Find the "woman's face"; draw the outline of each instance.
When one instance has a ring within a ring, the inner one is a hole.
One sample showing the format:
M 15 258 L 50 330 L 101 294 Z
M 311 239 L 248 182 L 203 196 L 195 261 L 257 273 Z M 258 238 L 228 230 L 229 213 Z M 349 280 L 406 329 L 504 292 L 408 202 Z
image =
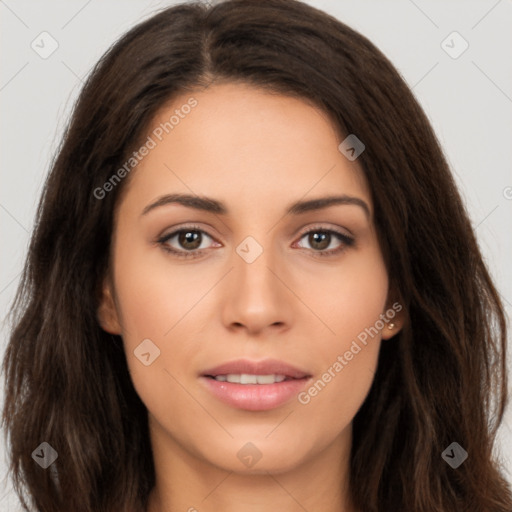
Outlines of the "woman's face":
M 226 470 L 241 472 L 281 472 L 308 462 L 328 448 L 335 457 L 345 453 L 351 441 L 351 423 L 368 392 L 374 376 L 381 339 L 395 335 L 401 324 L 388 297 L 388 277 L 373 225 L 373 204 L 358 161 L 351 161 L 337 148 L 342 141 L 323 112 L 300 100 L 261 91 L 242 84 L 223 84 L 179 97 L 158 113 L 118 208 L 114 228 L 111 279 L 106 280 L 99 317 L 104 330 L 122 335 L 128 366 L 136 390 L 149 411 L 151 436 L 160 448 L 186 454 Z M 335 196 L 346 199 L 318 208 L 311 201 Z M 243 360 L 248 366 L 216 368 Z M 393 317 L 393 331 L 381 320 Z M 188 207 L 175 199 L 187 195 Z

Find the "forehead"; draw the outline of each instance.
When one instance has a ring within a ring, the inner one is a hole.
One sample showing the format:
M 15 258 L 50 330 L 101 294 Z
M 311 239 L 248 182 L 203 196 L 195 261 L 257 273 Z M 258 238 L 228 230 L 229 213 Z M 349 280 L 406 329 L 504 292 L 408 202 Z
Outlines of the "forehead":
M 365 199 L 371 207 L 370 193 L 361 167 L 358 162 L 349 160 L 337 149 L 343 139 L 325 112 L 305 100 L 261 90 L 245 84 L 215 84 L 204 90 L 181 94 L 159 110 L 146 135 L 151 148 L 138 164 L 131 177 L 129 188 L 136 187 L 140 199 L 149 200 L 159 193 L 179 192 L 225 198 L 227 202 L 243 203 L 246 208 L 268 207 L 275 202 L 288 204 L 302 197 L 339 193 L 356 194 Z

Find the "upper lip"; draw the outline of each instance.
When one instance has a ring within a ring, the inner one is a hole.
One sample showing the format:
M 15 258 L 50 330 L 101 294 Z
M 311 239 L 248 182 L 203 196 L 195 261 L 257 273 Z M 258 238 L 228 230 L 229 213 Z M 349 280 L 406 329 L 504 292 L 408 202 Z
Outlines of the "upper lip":
M 299 379 L 312 376 L 308 372 L 291 365 L 286 362 L 274 359 L 267 359 L 256 361 L 245 359 L 240 359 L 232 361 L 226 362 L 202 372 L 202 376 L 210 376 L 214 377 L 219 375 L 236 374 L 267 375 L 273 374 L 278 375 L 283 375 L 290 378 Z

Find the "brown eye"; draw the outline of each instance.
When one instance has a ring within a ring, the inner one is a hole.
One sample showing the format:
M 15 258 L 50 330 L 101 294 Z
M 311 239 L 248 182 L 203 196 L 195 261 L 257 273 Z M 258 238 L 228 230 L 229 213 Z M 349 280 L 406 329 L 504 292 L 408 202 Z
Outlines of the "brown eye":
M 316 231 L 308 233 L 308 241 L 313 248 L 319 250 L 325 250 L 330 245 L 331 237 L 330 233 L 324 232 Z
M 203 230 L 198 227 L 193 226 L 191 227 L 186 227 L 173 232 L 160 238 L 158 242 L 164 250 L 177 256 L 186 258 L 193 257 L 197 257 L 202 255 L 203 249 L 207 249 L 208 245 L 202 245 L 206 238 L 212 240 L 212 237 Z
M 353 246 L 355 241 L 354 238 L 335 230 L 322 228 L 314 228 L 302 234 L 300 240 L 306 239 L 311 249 L 311 252 L 316 256 L 329 256 L 337 254 L 341 252 L 348 247 Z M 333 237 L 338 240 L 339 244 L 333 248 L 329 249 L 327 248 L 334 242 Z M 300 245 L 299 247 L 308 249 Z
M 205 241 L 205 237 L 213 241 L 213 238 L 203 230 L 195 226 L 180 229 L 173 232 L 160 238 L 158 242 L 164 250 L 178 257 L 187 258 L 193 258 L 202 256 L 205 249 L 209 248 L 208 245 L 201 247 Z M 314 228 L 302 234 L 300 240 L 306 239 L 310 247 L 310 252 L 317 256 L 333 256 L 341 252 L 348 247 L 353 246 L 355 241 L 354 238 L 335 230 L 322 228 Z M 336 238 L 339 243 L 334 248 L 328 249 Z M 299 248 L 309 248 L 298 245 Z
M 199 231 L 187 230 L 183 230 L 178 233 L 178 242 L 181 247 L 185 249 L 191 250 L 198 249 L 201 244 L 202 235 Z

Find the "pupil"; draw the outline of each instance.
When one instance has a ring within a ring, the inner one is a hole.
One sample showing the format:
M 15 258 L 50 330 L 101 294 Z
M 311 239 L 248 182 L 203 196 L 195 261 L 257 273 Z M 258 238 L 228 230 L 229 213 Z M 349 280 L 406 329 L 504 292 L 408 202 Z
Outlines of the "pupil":
M 185 248 L 191 249 L 195 249 L 200 246 L 200 235 L 198 232 L 188 231 L 183 231 L 179 236 L 179 241 L 181 245 Z M 196 242 L 199 240 L 199 243 Z
M 314 248 L 316 244 L 320 244 L 320 247 L 315 247 L 318 249 L 323 250 L 329 246 L 329 241 L 330 234 L 321 232 L 315 232 L 310 235 L 310 243 Z

